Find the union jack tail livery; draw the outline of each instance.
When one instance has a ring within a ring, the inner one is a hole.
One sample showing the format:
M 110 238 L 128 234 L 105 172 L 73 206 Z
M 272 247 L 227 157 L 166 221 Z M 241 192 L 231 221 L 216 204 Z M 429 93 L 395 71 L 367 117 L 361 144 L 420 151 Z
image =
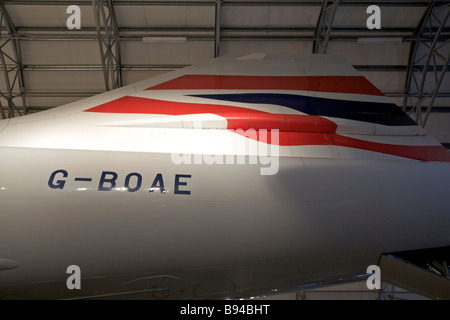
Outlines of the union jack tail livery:
M 224 56 L 41 113 L 0 121 L 0 149 L 3 164 L 0 169 L 0 298 L 121 298 L 179 299 L 234 298 L 298 290 L 302 287 L 360 280 L 370 265 L 379 265 L 384 279 L 433 298 L 450 298 L 448 284 L 441 276 L 425 270 L 430 260 L 449 258 L 450 196 L 450 153 L 358 72 L 339 57 L 324 55 L 304 55 L 253 54 L 245 56 Z M 79 287 L 69 285 L 67 270 L 80 270 Z M 397 278 L 398 270 L 411 276 Z M 433 288 L 423 283 L 435 280 Z

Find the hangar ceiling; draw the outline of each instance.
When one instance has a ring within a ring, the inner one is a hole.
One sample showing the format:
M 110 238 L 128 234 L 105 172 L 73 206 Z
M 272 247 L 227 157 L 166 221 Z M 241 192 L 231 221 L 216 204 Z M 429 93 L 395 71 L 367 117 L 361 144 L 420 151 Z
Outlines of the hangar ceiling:
M 441 142 L 450 142 L 450 83 L 449 79 L 450 35 L 450 1 L 376 1 L 380 8 L 381 29 L 368 29 L 366 23 L 371 14 L 365 11 L 374 1 L 328 0 L 291 1 L 211 0 L 161 0 L 157 1 L 121 0 L 80 0 L 76 1 L 54 0 L 0 0 L 1 31 L 0 46 L 0 66 L 4 76 L 0 77 L 1 118 L 7 118 L 48 109 L 214 57 L 232 53 L 275 52 L 304 53 L 326 53 L 340 55 L 361 72 L 400 107 L 404 108 L 418 123 L 425 125 L 430 117 Z M 73 14 L 67 11 L 72 4 L 80 8 L 80 29 L 68 29 L 66 22 Z

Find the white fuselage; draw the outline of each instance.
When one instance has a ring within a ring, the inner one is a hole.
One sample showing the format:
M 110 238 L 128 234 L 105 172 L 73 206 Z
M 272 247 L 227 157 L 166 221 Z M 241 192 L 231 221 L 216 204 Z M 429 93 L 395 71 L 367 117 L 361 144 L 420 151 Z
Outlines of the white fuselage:
M 289 58 L 256 55 L 244 58 L 225 57 L 138 83 L 48 111 L 0 122 L 0 299 L 110 298 L 153 298 L 157 299 L 232 298 L 296 290 L 301 286 L 359 279 L 370 265 L 376 265 L 383 253 L 450 245 L 450 155 L 440 144 L 415 124 L 355 70 L 341 59 L 320 55 L 295 55 Z M 70 266 L 77 266 L 81 272 L 81 289 L 67 288 L 71 278 Z M 270 139 L 244 135 L 254 124 L 271 131 Z
M 297 286 L 336 279 L 346 279 L 365 272 L 367 266 L 377 263 L 381 253 L 438 246 L 448 242 L 450 167 L 447 163 L 426 163 L 414 161 L 299 158 L 281 158 L 279 172 L 275 175 L 261 175 L 259 165 L 242 164 L 228 165 L 173 165 L 169 154 L 4 148 L 0 149 L 2 155 L 0 203 L 0 251 L 3 257 L 19 262 L 18 268 L 0 272 L 0 290 L 2 296 L 15 295 L 25 298 L 53 298 L 98 296 L 113 292 L 146 292 L 157 298 L 180 298 L 241 296 L 255 291 L 264 293 L 272 290 L 293 289 Z M 68 290 L 66 286 L 66 268 L 71 265 L 79 266 L 82 273 L 82 290 Z M 156 176 L 158 188 L 150 192 Z M 162 180 L 164 184 L 164 194 L 159 188 Z

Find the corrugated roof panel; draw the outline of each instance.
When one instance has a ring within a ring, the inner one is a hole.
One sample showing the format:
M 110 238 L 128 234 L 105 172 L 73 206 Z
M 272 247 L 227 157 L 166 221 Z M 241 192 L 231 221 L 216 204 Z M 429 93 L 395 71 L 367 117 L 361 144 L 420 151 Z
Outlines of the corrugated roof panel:
M 82 91 L 95 92 L 100 92 L 105 91 L 105 87 L 103 73 L 98 71 L 25 71 L 24 74 L 25 82 L 27 85 L 27 92 L 78 92 Z
M 52 5 L 7 5 L 8 12 L 16 27 L 20 28 L 23 27 L 41 27 L 66 28 L 67 19 L 73 14 L 71 13 L 65 13 L 69 5 Z M 95 27 L 95 23 L 94 12 L 92 6 L 86 6 L 80 5 L 80 11 L 81 29 Z M 73 5 L 76 5 L 76 1 L 74 1 Z
M 404 87 L 406 76 L 406 72 L 392 71 L 382 71 L 384 72 L 376 71 L 362 71 L 361 73 L 371 82 L 379 89 L 383 92 L 401 92 Z
M 221 24 L 223 28 L 315 28 L 320 12 L 320 6 L 284 6 L 280 7 L 272 6 L 224 6 L 222 9 Z
M 122 28 L 213 28 L 214 26 L 215 10 L 213 6 L 116 6 L 115 10 L 118 23 Z
M 49 65 L 63 65 L 96 64 L 101 65 L 99 46 L 98 41 L 73 41 L 66 40 L 62 41 L 21 41 L 22 57 L 22 62 L 24 65 L 31 64 L 36 65 L 40 64 Z
M 286 53 L 312 53 L 313 41 L 309 41 L 271 40 L 273 41 L 267 40 L 263 41 L 253 40 L 247 40 L 243 41 L 239 40 L 228 40 L 222 42 L 220 49 L 221 55 L 236 53 L 248 54 L 257 52 Z
M 426 7 L 420 6 L 402 7 L 384 6 L 381 4 L 377 4 L 380 8 L 381 28 L 415 28 L 419 22 L 426 10 Z M 369 4 L 366 6 L 338 6 L 335 15 L 333 23 L 333 28 L 360 28 L 362 29 L 367 28 L 367 20 L 373 13 L 366 13 Z
M 355 41 L 331 41 L 328 46 L 328 53 L 333 54 L 337 54 L 345 58 L 351 65 L 407 65 L 408 61 L 410 46 L 410 42 L 380 43 L 358 43 Z
M 121 43 L 122 55 L 122 64 L 147 64 L 176 65 L 187 65 L 204 60 L 212 58 L 214 51 L 214 45 L 213 41 L 196 41 L 174 42 L 175 43 L 166 42 L 146 43 L 142 41 L 125 41 Z

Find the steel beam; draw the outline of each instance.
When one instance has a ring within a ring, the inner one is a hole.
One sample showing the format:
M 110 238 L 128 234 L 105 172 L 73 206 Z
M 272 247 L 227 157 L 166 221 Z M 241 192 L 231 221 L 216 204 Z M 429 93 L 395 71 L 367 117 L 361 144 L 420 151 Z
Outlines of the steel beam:
M 441 36 L 450 14 L 450 4 L 438 4 L 431 0 L 424 15 L 416 30 L 415 35 L 421 39 L 412 43 L 405 86 L 403 104 L 403 110 L 407 111 L 408 106 L 411 105 L 409 112 L 420 126 L 424 127 L 426 123 L 443 80 L 449 65 L 450 53 L 449 47 L 450 43 L 449 39 L 443 41 Z M 423 110 L 426 104 L 425 113 Z
M 0 30 L 3 32 L 0 32 L 0 63 L 4 77 L 4 84 L 2 88 L 0 88 L 0 114 L 3 119 L 14 117 L 16 113 L 19 115 L 25 115 L 27 112 L 24 83 L 23 70 L 21 59 L 20 43 L 17 37 L 17 31 L 8 13 L 3 0 L 0 0 Z M 7 114 L 3 107 L 2 99 L 6 100 L 7 108 Z M 7 33 L 4 33 L 2 29 L 6 29 Z M 18 105 L 18 101 L 21 103 Z
M 314 34 L 314 38 L 313 53 L 327 53 L 327 49 L 329 41 L 336 9 L 340 1 L 341 0 L 323 0 L 321 10 Z
M 151 6 L 176 6 L 180 5 L 185 6 L 200 6 L 215 5 L 215 0 L 188 1 L 164 0 L 114 0 L 114 5 L 119 6 Z M 246 0 L 224 0 L 223 4 L 227 6 L 320 6 L 322 1 L 323 0 L 312 0 L 306 1 L 292 0 L 288 1 L 270 0 L 259 1 L 257 0 L 252 1 Z M 6 0 L 7 4 L 16 5 L 62 5 L 66 6 L 74 4 L 74 0 Z M 408 1 L 392 1 L 379 3 L 384 7 L 396 7 L 419 6 L 426 6 L 430 1 L 418 0 L 410 0 Z M 366 7 L 375 2 L 370 0 L 365 1 L 349 0 L 341 0 L 342 6 L 353 7 Z M 90 0 L 77 0 L 76 5 L 90 5 Z M 437 1 L 437 3 L 443 4 L 447 1 Z
M 117 88 L 122 87 L 122 81 L 121 58 L 119 32 L 113 5 L 112 0 L 92 0 L 99 46 L 106 91 Z
M 395 286 L 385 282 L 382 282 L 381 284 L 381 288 L 378 292 L 377 300 L 394 300 L 395 298 Z
M 214 5 L 214 0 L 204 1 L 169 1 L 139 0 L 114 0 L 114 5 L 131 6 L 141 6 L 145 5 L 162 6 L 178 6 L 182 5 L 187 6 L 197 6 Z M 42 5 L 44 6 L 49 5 L 53 6 L 56 5 L 67 6 L 75 4 L 80 6 L 87 5 L 91 5 L 91 0 L 77 0 L 76 2 L 72 0 L 10 0 L 6 0 L 7 4 L 18 5 Z
M 216 0 L 215 11 L 215 28 L 214 53 L 214 57 L 218 57 L 220 54 L 220 50 L 221 22 L 221 12 L 222 0 Z

